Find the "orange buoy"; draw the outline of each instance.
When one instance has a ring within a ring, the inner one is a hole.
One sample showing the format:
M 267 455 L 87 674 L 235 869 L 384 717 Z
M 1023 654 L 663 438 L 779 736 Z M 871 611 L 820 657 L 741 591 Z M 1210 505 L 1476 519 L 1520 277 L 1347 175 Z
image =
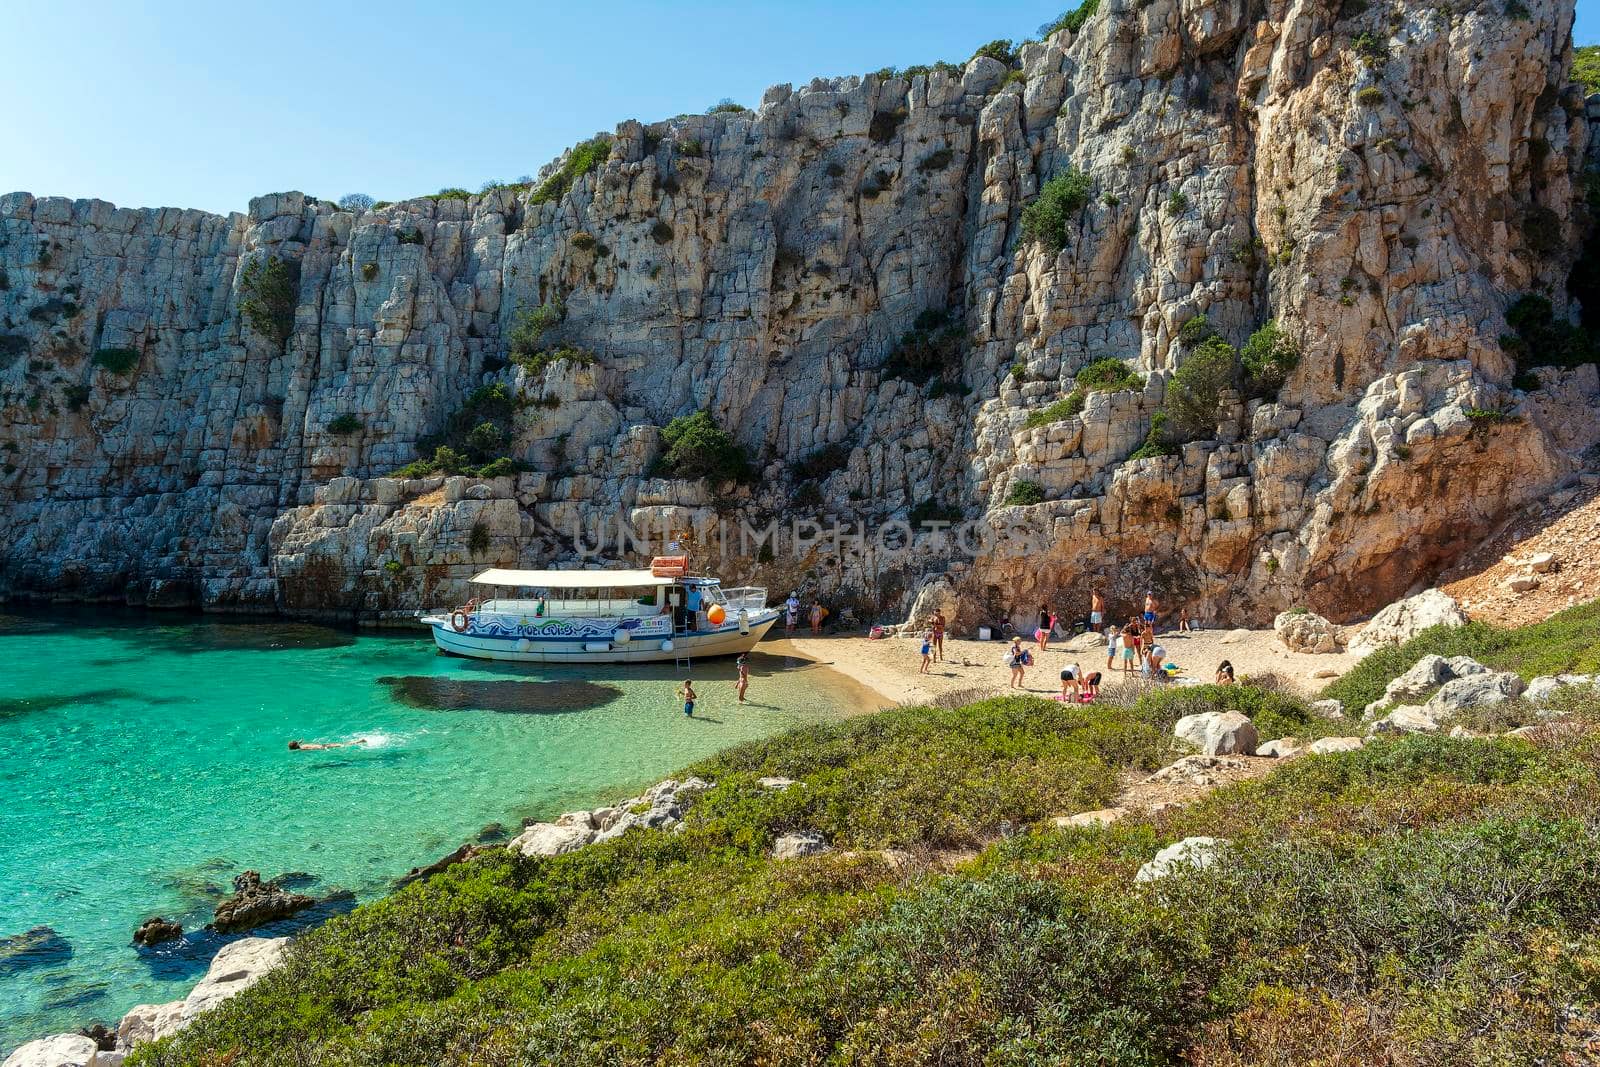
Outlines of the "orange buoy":
M 707 611 L 707 618 L 712 625 L 721 625 L 726 619 L 726 613 L 722 605 L 718 604 L 712 604 Z

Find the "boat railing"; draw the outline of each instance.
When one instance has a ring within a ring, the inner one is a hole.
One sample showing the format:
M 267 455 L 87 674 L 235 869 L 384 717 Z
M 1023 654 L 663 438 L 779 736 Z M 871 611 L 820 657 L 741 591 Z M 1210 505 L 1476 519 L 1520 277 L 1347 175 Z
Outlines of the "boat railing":
M 563 599 L 547 598 L 542 603 L 542 614 L 547 617 L 586 617 L 599 618 L 622 617 L 645 617 L 658 613 L 659 609 L 653 604 L 640 604 L 636 599 L 620 598 L 583 598 Z M 537 599 L 496 599 L 485 602 L 479 610 L 488 614 L 532 616 L 541 614 L 541 601 Z
M 736 587 L 722 590 L 727 609 L 731 611 L 745 610 L 752 612 L 763 610 L 767 607 L 767 589 L 763 587 Z

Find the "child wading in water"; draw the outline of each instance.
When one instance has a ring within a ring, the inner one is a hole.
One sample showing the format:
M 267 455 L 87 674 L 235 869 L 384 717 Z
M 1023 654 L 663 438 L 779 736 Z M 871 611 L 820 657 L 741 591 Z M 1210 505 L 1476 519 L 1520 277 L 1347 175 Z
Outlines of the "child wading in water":
M 932 638 L 931 631 L 924 631 L 922 637 L 921 651 L 922 661 L 919 673 L 926 674 L 930 672 L 932 645 Z
M 739 704 L 744 704 L 749 681 L 749 669 L 746 656 L 742 654 L 736 660 L 737 675 L 736 686 L 737 699 Z
M 686 679 L 682 687 L 677 691 L 684 704 L 684 715 L 693 717 L 697 695 L 690 680 Z

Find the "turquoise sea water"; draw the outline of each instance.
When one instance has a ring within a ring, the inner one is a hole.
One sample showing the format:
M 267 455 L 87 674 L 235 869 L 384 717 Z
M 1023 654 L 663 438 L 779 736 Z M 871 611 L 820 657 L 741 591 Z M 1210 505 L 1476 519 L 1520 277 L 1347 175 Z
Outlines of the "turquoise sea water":
M 667 666 L 546 669 L 437 656 L 427 635 L 379 636 L 297 624 L 54 611 L 0 618 L 0 939 L 47 925 L 60 937 L 39 951 L 17 954 L 0 941 L 0 1055 L 22 1041 L 99 1020 L 112 1023 L 133 1004 L 181 998 L 225 939 L 200 931 L 237 872 L 300 872 L 314 879 L 302 890 L 320 898 L 342 888 L 370 900 L 413 866 L 435 860 L 495 821 L 515 830 L 523 819 L 614 800 L 726 745 L 859 710 L 860 693 L 826 669 L 771 655 L 753 655 L 751 706 L 734 704 L 731 661 L 705 661 L 692 672 L 702 696 L 701 715 L 686 720 L 674 695 L 683 675 Z M 157 913 L 183 921 L 188 937 L 153 950 L 133 948 L 130 935 L 140 921 Z M 291 752 L 288 740 L 357 740 L 363 747 Z M 294 919 L 256 932 L 289 932 Z

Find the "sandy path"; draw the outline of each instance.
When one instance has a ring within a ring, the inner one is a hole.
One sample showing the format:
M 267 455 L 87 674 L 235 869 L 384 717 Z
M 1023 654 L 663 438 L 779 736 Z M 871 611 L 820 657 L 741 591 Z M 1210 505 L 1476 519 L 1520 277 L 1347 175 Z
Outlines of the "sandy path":
M 860 635 L 798 636 L 764 641 L 759 650 L 772 654 L 793 654 L 818 662 L 866 686 L 892 704 L 915 704 L 958 691 L 981 690 L 983 695 L 1006 692 L 1010 674 L 1003 664 L 1004 643 L 946 638 L 944 663 L 934 662 L 930 675 L 920 675 L 920 640 L 907 637 L 871 641 Z M 1231 660 L 1239 677 L 1272 672 L 1308 694 L 1317 692 L 1332 679 L 1314 677 L 1320 671 L 1345 672 L 1358 658 L 1344 653 L 1316 655 L 1287 652 L 1270 630 L 1209 630 L 1188 634 L 1164 633 L 1157 636 L 1171 661 L 1180 665 L 1186 675 L 1210 681 L 1220 660 Z M 1105 672 L 1103 640 L 1086 636 L 1053 644 L 1043 655 L 1035 651 L 1035 665 L 1025 673 L 1025 690 L 1040 695 L 1060 692 L 1059 671 L 1070 662 Z M 1119 671 L 1105 674 L 1107 684 L 1125 677 Z

